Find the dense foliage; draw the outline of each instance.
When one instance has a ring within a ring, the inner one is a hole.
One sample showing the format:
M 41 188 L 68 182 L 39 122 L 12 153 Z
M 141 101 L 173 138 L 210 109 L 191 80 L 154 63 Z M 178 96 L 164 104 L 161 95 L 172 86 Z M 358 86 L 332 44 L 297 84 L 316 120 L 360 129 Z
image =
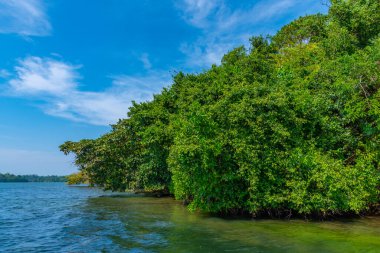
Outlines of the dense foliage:
M 6 173 L 4 174 L 0 173 L 0 182 L 66 182 L 66 177 L 62 176 L 47 176 L 29 175 L 17 175 Z
M 110 190 L 140 189 L 169 191 L 177 198 L 188 202 L 190 208 L 219 213 L 248 212 L 256 215 L 264 212 L 276 214 L 315 214 L 324 215 L 344 213 L 359 213 L 379 203 L 380 171 L 380 4 L 378 0 L 333 0 L 327 16 L 321 14 L 302 17 L 285 26 L 273 37 L 252 37 L 250 50 L 240 47 L 224 55 L 220 66 L 214 66 L 200 74 L 188 74 L 178 73 L 173 79 L 173 84 L 154 97 L 152 101 L 132 105 L 127 119 L 120 120 L 109 133 L 95 140 L 84 140 L 77 142 L 67 142 L 60 147 L 66 153 L 73 152 L 76 156 L 75 162 L 91 182 Z
M 81 170 L 80 172 L 74 173 L 67 176 L 66 175 L 66 180 L 68 185 L 88 184 L 89 184 L 89 182 L 87 177 Z

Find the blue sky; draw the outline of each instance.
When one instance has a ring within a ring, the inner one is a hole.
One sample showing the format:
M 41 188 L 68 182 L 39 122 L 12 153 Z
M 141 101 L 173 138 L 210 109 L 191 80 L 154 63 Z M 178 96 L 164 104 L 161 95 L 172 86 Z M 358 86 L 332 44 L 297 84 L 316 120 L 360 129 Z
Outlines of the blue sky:
M 110 130 L 109 124 L 115 123 L 117 119 L 125 117 L 132 100 L 143 101 L 151 99 L 152 95 L 171 83 L 171 76 L 178 71 L 199 72 L 214 64 L 218 64 L 223 54 L 237 46 L 248 44 L 249 37 L 262 34 L 273 34 L 283 25 L 300 16 L 327 11 L 323 1 L 305 0 L 234 1 L 230 0 L 75 0 L 0 0 L 0 173 L 7 172 L 18 174 L 63 175 L 77 171 L 72 164 L 72 157 L 66 157 L 58 151 L 58 146 L 66 140 L 79 140 L 83 138 L 95 138 Z

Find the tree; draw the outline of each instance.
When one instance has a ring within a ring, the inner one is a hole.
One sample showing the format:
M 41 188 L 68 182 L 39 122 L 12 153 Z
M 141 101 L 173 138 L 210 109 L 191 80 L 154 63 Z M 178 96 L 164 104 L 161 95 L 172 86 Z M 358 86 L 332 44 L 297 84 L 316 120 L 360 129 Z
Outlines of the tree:
M 127 189 L 170 192 L 177 198 L 189 203 L 189 208 L 216 213 L 240 213 L 284 215 L 296 214 L 325 216 L 346 213 L 360 213 L 379 203 L 380 171 L 380 36 L 380 15 L 379 2 L 372 0 L 333 0 L 328 14 L 302 17 L 285 26 L 272 37 L 252 36 L 250 48 L 239 47 L 227 53 L 219 66 L 213 65 L 210 69 L 198 74 L 185 74 L 181 72 L 173 77 L 173 84 L 155 96 L 152 101 L 132 104 L 127 119 L 121 120 L 113 126 L 112 131 L 95 140 L 84 140 L 77 142 L 67 142 L 60 147 L 64 153 L 73 152 L 76 156 L 75 162 L 92 183 L 111 190 L 123 190 Z

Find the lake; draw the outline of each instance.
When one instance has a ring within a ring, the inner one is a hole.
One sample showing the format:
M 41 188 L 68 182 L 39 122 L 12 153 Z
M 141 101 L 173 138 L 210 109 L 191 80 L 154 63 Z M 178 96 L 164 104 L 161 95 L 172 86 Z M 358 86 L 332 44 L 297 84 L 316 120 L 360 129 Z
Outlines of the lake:
M 170 198 L 153 198 L 130 194 L 105 193 L 100 190 L 84 187 L 69 187 L 62 183 L 0 183 L 0 252 L 306 252 L 310 253 L 315 252 L 380 252 L 380 217 L 371 217 L 341 221 L 313 222 L 298 220 L 247 220 L 225 219 L 189 212 L 181 203 Z

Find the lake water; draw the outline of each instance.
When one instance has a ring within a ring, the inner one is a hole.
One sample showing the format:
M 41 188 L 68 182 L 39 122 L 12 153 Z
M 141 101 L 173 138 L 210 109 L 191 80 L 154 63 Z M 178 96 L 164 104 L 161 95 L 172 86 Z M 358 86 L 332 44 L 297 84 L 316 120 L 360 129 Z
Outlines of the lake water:
M 69 187 L 62 183 L 0 183 L 0 252 L 197 252 L 346 252 L 380 252 L 380 217 L 375 217 L 336 222 L 309 222 L 297 220 L 286 221 L 270 220 L 229 220 L 191 213 L 180 203 L 168 198 L 154 198 L 123 194 L 112 194 L 85 187 Z

